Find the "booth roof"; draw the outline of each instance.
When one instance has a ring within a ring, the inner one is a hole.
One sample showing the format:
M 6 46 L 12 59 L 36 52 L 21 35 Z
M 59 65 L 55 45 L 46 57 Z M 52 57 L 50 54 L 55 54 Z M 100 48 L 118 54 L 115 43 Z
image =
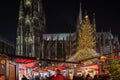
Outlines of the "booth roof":
M 16 58 L 15 61 L 17 63 L 24 63 L 22 64 L 27 63 L 35 62 L 37 60 L 28 59 L 20 58 Z

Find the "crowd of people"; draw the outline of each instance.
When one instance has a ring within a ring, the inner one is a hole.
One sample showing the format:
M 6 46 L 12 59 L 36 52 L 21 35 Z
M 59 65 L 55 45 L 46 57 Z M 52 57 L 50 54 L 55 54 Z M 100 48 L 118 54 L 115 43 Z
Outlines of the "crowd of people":
M 112 77 L 110 73 L 108 72 L 102 71 L 101 75 L 97 75 L 97 74 L 93 76 L 92 76 L 89 74 L 86 75 L 82 74 L 76 75 L 76 76 L 71 73 L 73 72 L 70 72 L 68 76 L 65 77 L 65 75 L 64 77 L 61 71 L 62 70 L 56 70 L 56 75 L 53 75 L 49 77 L 47 76 L 43 77 L 45 78 L 37 76 L 36 75 L 33 79 L 32 77 L 28 79 L 25 77 L 25 76 L 24 74 L 22 80 L 112 80 Z

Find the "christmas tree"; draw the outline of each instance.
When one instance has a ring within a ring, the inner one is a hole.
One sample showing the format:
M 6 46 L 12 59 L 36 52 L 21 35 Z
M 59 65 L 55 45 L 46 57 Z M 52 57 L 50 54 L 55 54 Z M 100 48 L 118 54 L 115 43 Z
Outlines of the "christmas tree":
M 108 71 L 111 75 L 113 80 L 120 80 L 120 60 L 118 59 L 113 58 L 112 60 L 108 60 L 107 63 L 103 64 L 104 66 L 105 71 Z
M 94 33 L 94 31 L 89 19 L 90 18 L 86 15 L 82 24 L 81 25 L 81 29 L 79 35 L 78 33 L 79 36 L 77 37 L 79 37 L 77 45 L 78 45 L 77 49 L 76 58 L 77 60 L 81 60 L 89 58 L 91 58 L 97 55 L 95 50 L 96 44 Z M 86 64 L 90 63 L 91 65 L 92 61 L 90 60 L 86 62 L 88 63 Z

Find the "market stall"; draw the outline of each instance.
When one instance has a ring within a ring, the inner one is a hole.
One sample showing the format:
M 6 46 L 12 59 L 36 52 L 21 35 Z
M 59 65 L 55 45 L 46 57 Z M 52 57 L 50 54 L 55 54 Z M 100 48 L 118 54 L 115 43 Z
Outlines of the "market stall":
M 90 74 L 93 78 L 94 75 L 99 73 L 99 68 L 98 64 L 93 65 L 83 66 L 75 69 L 76 75 L 80 75 L 79 74 L 83 75 L 84 74 L 85 75 Z

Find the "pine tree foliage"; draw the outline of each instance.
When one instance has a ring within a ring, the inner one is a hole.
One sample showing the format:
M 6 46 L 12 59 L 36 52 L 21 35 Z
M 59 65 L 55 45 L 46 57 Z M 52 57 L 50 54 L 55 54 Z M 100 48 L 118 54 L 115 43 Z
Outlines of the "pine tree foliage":
M 97 55 L 95 50 L 96 44 L 94 33 L 94 31 L 89 19 L 88 16 L 85 16 L 84 21 L 81 25 L 81 30 L 79 34 L 79 37 L 77 45 L 78 45 L 77 50 L 76 56 L 77 55 L 76 57 L 78 57 L 75 59 L 79 60 L 83 59 L 90 58 Z
M 104 67 L 107 72 L 108 70 L 110 74 L 111 72 L 112 78 L 114 80 L 120 80 L 120 63 L 119 65 L 120 60 L 116 59 L 111 60 L 107 61 L 107 65 L 105 62 Z

